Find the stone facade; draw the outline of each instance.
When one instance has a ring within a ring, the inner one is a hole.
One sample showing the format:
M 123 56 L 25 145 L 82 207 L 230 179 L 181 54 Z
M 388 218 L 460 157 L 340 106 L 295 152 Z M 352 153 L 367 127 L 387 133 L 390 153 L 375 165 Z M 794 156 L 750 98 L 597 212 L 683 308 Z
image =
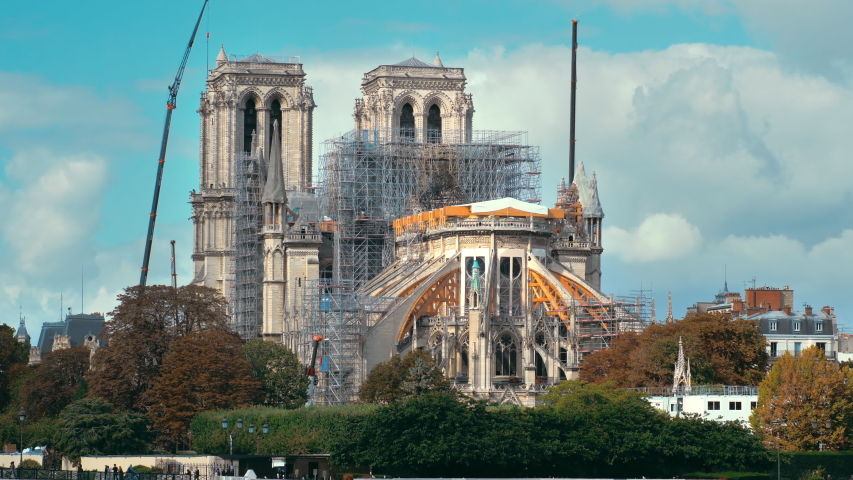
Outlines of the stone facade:
M 245 58 L 227 57 L 223 47 L 207 79 L 207 90 L 202 95 L 199 110 L 201 126 L 199 191 L 192 191 L 190 201 L 193 209 L 194 239 L 193 257 L 195 274 L 193 282 L 219 289 L 229 299 L 231 294 L 233 240 L 234 158 L 243 152 L 267 156 L 272 142 L 272 126 L 275 121 L 280 125 L 281 154 L 279 158 L 287 191 L 302 192 L 312 187 L 312 142 L 314 101 L 312 88 L 305 84 L 305 74 L 300 63 L 276 60 L 256 54 Z M 255 138 L 257 151 L 252 152 L 253 133 Z

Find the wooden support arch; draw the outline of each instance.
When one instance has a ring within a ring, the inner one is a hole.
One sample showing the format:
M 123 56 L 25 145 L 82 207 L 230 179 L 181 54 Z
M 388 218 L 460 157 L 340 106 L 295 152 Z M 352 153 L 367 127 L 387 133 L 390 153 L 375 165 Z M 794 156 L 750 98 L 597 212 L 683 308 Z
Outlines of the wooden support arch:
M 422 316 L 434 316 L 439 314 L 441 305 L 445 303 L 451 308 L 458 308 L 458 297 L 460 269 L 457 268 L 444 275 L 437 281 L 426 288 L 410 309 L 406 316 L 398 336 L 397 341 L 401 341 L 405 335 L 412 327 L 415 321 Z

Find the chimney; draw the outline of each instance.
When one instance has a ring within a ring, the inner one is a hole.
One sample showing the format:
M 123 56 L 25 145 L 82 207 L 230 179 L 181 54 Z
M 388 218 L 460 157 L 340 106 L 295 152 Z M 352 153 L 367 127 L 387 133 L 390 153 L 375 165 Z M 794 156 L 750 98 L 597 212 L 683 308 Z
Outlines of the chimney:
M 810 305 L 806 305 L 805 308 L 805 314 L 809 316 L 813 315 L 813 310 L 811 306 Z
M 820 310 L 824 313 L 829 316 L 831 316 L 834 314 L 834 310 L 833 307 L 826 305 L 828 306 L 825 306 Z
M 786 314 L 790 316 L 792 313 L 792 307 L 786 306 L 782 308 L 782 311 L 786 313 Z

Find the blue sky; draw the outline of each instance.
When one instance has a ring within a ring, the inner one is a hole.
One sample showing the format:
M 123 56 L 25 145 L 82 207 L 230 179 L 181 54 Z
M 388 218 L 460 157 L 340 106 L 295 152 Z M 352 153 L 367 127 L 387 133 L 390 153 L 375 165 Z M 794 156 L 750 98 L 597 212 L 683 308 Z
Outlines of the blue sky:
M 198 95 L 204 88 L 204 71 L 223 43 L 230 54 L 300 55 L 316 100 L 315 142 L 352 128 L 351 109 L 364 71 L 414 55 L 430 62 L 438 50 L 445 65 L 465 68 L 476 109 L 475 128 L 529 131 L 530 143 L 542 146 L 544 204 L 553 202 L 559 177 L 566 174 L 568 118 L 568 64 L 572 17 L 580 19 L 578 159 L 597 172 L 605 214 L 603 290 L 620 294 L 651 287 L 658 302 L 658 317 L 665 315 L 666 291 L 673 290 L 676 317 L 695 301 L 710 300 L 722 284 L 726 264 L 730 290 L 743 290 L 744 281 L 796 289 L 796 304 L 833 305 L 843 324 L 853 309 L 847 290 L 853 263 L 853 214 L 847 206 L 853 198 L 850 128 L 853 124 L 853 59 L 843 46 L 853 43 L 847 24 L 853 19 L 853 2 L 827 0 L 807 8 L 792 0 L 475 1 L 389 2 L 291 2 L 212 0 L 188 65 L 172 128 L 151 267 L 152 282 L 168 282 L 168 241 L 177 239 L 179 281 L 191 278 L 188 190 L 198 187 Z M 75 311 L 109 311 L 119 290 L 138 281 L 167 92 L 202 2 L 154 0 L 143 4 L 84 1 L 4 4 L 0 22 L 0 263 L 0 321 L 16 325 L 20 305 L 34 334 L 42 322 L 60 318 L 60 300 Z

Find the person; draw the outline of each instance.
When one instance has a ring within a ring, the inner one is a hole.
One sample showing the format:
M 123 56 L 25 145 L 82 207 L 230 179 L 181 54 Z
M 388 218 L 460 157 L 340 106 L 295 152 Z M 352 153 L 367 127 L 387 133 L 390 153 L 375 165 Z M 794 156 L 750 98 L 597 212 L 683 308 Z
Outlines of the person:
M 195 467 L 194 472 L 194 476 L 195 480 L 199 480 L 199 477 L 200 475 L 198 467 Z
M 16 469 L 14 461 L 11 461 L 10 464 L 10 478 L 17 478 L 16 473 Z
M 104 478 L 106 480 L 110 480 L 110 469 L 108 465 L 105 465 Z
M 123 480 L 124 476 L 124 472 L 122 467 L 120 465 L 118 468 L 118 480 Z

